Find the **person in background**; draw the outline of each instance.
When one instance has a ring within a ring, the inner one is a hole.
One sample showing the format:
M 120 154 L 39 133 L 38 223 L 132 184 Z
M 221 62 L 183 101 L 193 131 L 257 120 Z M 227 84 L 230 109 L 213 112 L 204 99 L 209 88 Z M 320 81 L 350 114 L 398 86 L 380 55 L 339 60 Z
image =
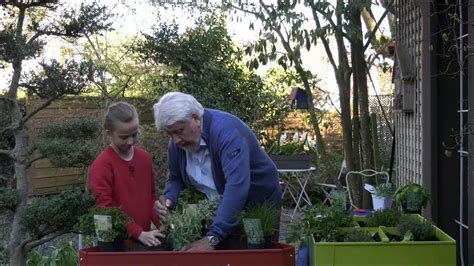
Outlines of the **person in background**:
M 156 208 L 161 219 L 165 219 L 171 209 L 177 204 L 180 191 L 187 187 L 193 188 L 203 193 L 210 199 L 221 196 L 220 204 L 213 222 L 208 228 L 207 236 L 189 245 L 185 249 L 191 251 L 202 251 L 213 250 L 230 237 L 233 231 L 239 223 L 238 218 L 241 211 L 246 207 L 265 202 L 276 209 L 280 214 L 282 192 L 279 183 L 278 173 L 275 165 L 260 145 L 256 137 L 247 125 L 234 115 L 222 111 L 204 108 L 192 95 L 178 92 L 171 92 L 162 96 L 160 100 L 154 105 L 154 118 L 157 129 L 166 132 L 170 138 L 168 149 L 168 175 L 163 200 L 156 203 Z
M 154 179 L 151 156 L 147 151 L 135 145 L 139 131 L 139 117 L 134 106 L 125 102 L 116 102 L 109 105 L 105 116 L 104 127 L 106 135 L 110 139 L 110 143 L 98 156 L 89 168 L 89 183 L 97 206 L 106 207 L 120 207 L 130 218 L 127 229 L 130 236 L 148 246 L 157 246 L 161 244 L 159 237 L 164 236 L 156 230 L 150 230 L 152 221 L 157 228 L 160 224 L 158 215 L 154 208 L 156 199 Z

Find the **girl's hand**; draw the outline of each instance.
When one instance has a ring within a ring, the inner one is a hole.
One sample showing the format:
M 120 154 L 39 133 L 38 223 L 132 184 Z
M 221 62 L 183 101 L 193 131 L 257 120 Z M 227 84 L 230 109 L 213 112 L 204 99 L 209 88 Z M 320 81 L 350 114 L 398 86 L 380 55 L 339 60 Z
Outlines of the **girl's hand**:
M 157 230 L 152 230 L 154 231 L 150 231 L 146 232 L 144 231 L 139 235 L 138 240 L 143 244 L 147 246 L 157 246 L 161 245 L 161 241 L 157 238 L 160 237 L 164 238 L 165 236 Z

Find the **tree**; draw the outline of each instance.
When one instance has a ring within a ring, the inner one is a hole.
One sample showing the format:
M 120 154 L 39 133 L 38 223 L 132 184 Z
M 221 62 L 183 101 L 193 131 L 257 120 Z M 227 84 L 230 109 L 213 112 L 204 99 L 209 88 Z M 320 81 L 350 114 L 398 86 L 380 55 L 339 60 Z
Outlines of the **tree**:
M 183 34 L 179 34 L 177 24 L 161 24 L 152 35 L 145 35 L 145 41 L 140 45 L 138 50 L 143 56 L 143 60 L 148 60 L 158 66 L 166 67 L 168 75 L 172 76 L 175 82 L 166 84 L 157 84 L 156 96 L 171 90 L 178 90 L 192 94 L 197 97 L 204 106 L 224 110 L 236 115 L 249 124 L 255 131 L 266 126 L 267 119 L 263 119 L 270 108 L 277 108 L 273 105 L 269 104 L 275 96 L 271 91 L 264 90 L 264 85 L 260 77 L 244 66 L 242 62 L 243 51 L 235 46 L 227 32 L 224 17 L 211 14 L 205 14 L 197 19 L 195 27 L 187 29 Z
M 10 265 L 25 265 L 27 252 L 33 248 L 54 238 L 70 229 L 70 223 L 58 224 L 51 226 L 37 223 L 35 229 L 30 230 L 28 225 L 29 217 L 36 216 L 35 212 L 45 205 L 43 201 L 53 202 L 51 206 L 60 206 L 65 215 L 72 206 L 58 203 L 70 200 L 70 197 L 76 195 L 75 199 L 84 199 L 75 202 L 87 206 L 88 199 L 82 194 L 66 193 L 47 198 L 41 198 L 28 205 L 28 184 L 27 171 L 30 165 L 40 157 L 32 157 L 32 148 L 28 142 L 28 130 L 26 126 L 27 121 L 55 100 L 69 94 L 77 95 L 87 90 L 91 81 L 97 73 L 92 64 L 85 62 L 77 62 L 69 60 L 62 64 L 54 60 L 48 61 L 44 59 L 39 63 L 39 71 L 24 73 L 23 64 L 26 60 L 41 58 L 41 52 L 46 43 L 46 38 L 61 38 L 65 40 L 73 40 L 99 32 L 110 28 L 109 17 L 105 8 L 94 4 L 87 5 L 82 4 L 79 9 L 64 10 L 59 16 L 54 16 L 54 12 L 59 6 L 59 1 L 52 0 L 32 1 L 12 1 L 0 1 L 0 7 L 11 15 L 11 19 L 2 21 L 3 30 L 0 34 L 0 61 L 5 65 L 12 65 L 12 76 L 9 88 L 6 94 L 0 98 L 7 105 L 9 124 L 0 130 L 1 134 L 12 134 L 14 139 L 14 148 L 1 148 L 0 153 L 14 160 L 14 186 L 1 192 L 16 194 L 18 198 L 10 208 L 14 213 L 8 249 Z M 19 103 L 18 93 L 22 87 L 30 94 L 37 95 L 43 99 L 41 106 L 34 110 L 24 113 Z M 51 216 L 44 216 L 43 219 L 49 219 L 53 220 Z
M 322 43 L 330 64 L 333 68 L 339 92 L 340 109 L 343 138 L 344 157 L 349 171 L 356 169 L 357 163 L 360 159 L 364 164 L 364 168 L 371 168 L 373 146 L 370 141 L 370 130 L 368 114 L 368 102 L 366 73 L 369 68 L 365 59 L 365 52 L 370 42 L 376 42 L 380 39 L 374 38 L 375 32 L 378 28 L 379 22 L 368 35 L 367 42 L 364 46 L 361 24 L 361 12 L 366 11 L 370 14 L 370 1 L 345 1 L 341 0 L 333 1 L 321 1 L 307 0 L 303 1 L 291 0 L 283 0 L 269 3 L 266 1 L 260 0 L 258 5 L 248 5 L 243 1 L 240 6 L 233 5 L 233 1 L 228 1 L 228 6 L 254 15 L 263 24 L 263 29 L 260 33 L 261 38 L 250 48 L 248 52 L 254 52 L 257 56 L 251 63 L 258 66 L 258 62 L 265 63 L 271 60 L 277 60 L 279 64 L 288 67 L 294 67 L 300 75 L 306 90 L 309 91 L 305 81 L 308 72 L 302 68 L 301 59 L 301 49 L 309 50 L 318 43 Z M 352 194 L 356 196 L 355 200 L 359 206 L 362 199 L 362 184 L 354 184 L 351 188 L 355 188 Z M 353 98 L 351 112 L 351 75 L 354 81 Z M 285 53 L 276 51 L 277 44 L 283 46 Z M 330 40 L 334 40 L 336 44 L 336 50 L 331 49 Z M 318 129 L 317 120 L 313 119 L 313 125 L 317 134 Z M 308 26 L 312 14 L 313 27 Z M 352 127 L 352 114 L 354 118 L 354 131 Z M 361 150 L 362 157 L 355 156 Z M 358 144 L 359 137 L 362 141 L 362 146 Z M 312 99 L 308 99 L 311 107 L 313 103 Z M 358 125 L 360 116 L 360 132 Z M 347 43 L 351 48 L 349 53 Z M 254 28 L 252 23 L 249 28 Z

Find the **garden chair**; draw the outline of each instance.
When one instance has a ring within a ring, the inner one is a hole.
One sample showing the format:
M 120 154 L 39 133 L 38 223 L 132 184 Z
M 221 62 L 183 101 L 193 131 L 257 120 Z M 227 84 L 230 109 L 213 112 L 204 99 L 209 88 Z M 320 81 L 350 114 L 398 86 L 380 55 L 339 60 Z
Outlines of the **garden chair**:
M 317 183 L 318 187 L 319 185 L 321 189 L 324 194 L 324 199 L 321 204 L 325 204 L 326 202 L 330 202 L 330 192 L 335 189 L 336 189 L 337 185 L 336 184 L 322 183 Z M 341 164 L 340 170 L 338 175 L 337 180 L 341 183 L 339 184 L 343 184 L 343 178 L 346 175 L 344 175 L 347 169 L 346 162 L 344 159 Z M 344 184 L 342 188 L 346 189 L 344 186 Z
M 346 186 L 345 188 L 347 191 L 350 203 L 353 208 L 360 209 L 359 207 L 354 204 L 352 194 L 351 195 L 350 183 L 351 179 L 358 177 L 359 177 L 363 180 L 364 177 L 375 177 L 375 178 L 379 177 L 381 181 L 377 182 L 377 179 L 376 181 L 377 185 L 380 182 L 387 183 L 389 182 L 389 177 L 388 173 L 384 171 L 378 172 L 372 169 L 365 169 L 361 171 L 349 171 L 345 176 L 345 182 Z M 364 182 L 362 182 L 362 186 L 364 186 Z

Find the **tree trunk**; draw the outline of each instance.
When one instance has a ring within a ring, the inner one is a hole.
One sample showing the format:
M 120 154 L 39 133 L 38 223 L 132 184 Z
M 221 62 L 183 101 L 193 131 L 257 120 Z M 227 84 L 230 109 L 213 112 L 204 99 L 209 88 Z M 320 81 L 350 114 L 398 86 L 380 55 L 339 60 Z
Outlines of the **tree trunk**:
M 373 169 L 373 150 L 370 131 L 370 117 L 368 103 L 368 95 L 366 71 L 366 65 L 363 46 L 363 38 L 361 20 L 361 10 L 354 6 L 352 0 L 349 7 L 350 17 L 353 33 L 351 40 L 351 47 L 353 63 L 353 71 L 355 79 L 355 90 L 357 89 L 358 93 L 361 131 L 362 155 L 363 162 L 363 169 Z M 363 208 L 369 208 L 371 205 L 371 197 L 369 193 L 364 190 L 362 203 Z M 365 177 L 363 183 L 373 184 L 373 178 Z M 364 189 L 361 186 L 360 189 Z
M 8 93 L 8 107 L 11 118 L 11 123 L 15 140 L 15 146 L 13 150 L 14 167 L 16 182 L 16 189 L 20 195 L 20 202 L 14 211 L 12 227 L 8 249 L 10 261 L 10 265 L 26 265 L 26 253 L 21 245 L 24 235 L 21 229 L 20 220 L 27 205 L 28 195 L 27 170 L 28 166 L 27 158 L 28 148 L 28 141 L 27 130 L 22 122 L 23 116 L 17 98 L 18 87 L 22 69 L 22 62 L 23 58 L 20 56 L 12 62 L 13 70 L 13 74 L 12 79 Z M 25 7 L 19 7 L 19 12 L 17 24 L 16 36 L 19 40 L 22 35 L 22 30 L 25 17 Z

